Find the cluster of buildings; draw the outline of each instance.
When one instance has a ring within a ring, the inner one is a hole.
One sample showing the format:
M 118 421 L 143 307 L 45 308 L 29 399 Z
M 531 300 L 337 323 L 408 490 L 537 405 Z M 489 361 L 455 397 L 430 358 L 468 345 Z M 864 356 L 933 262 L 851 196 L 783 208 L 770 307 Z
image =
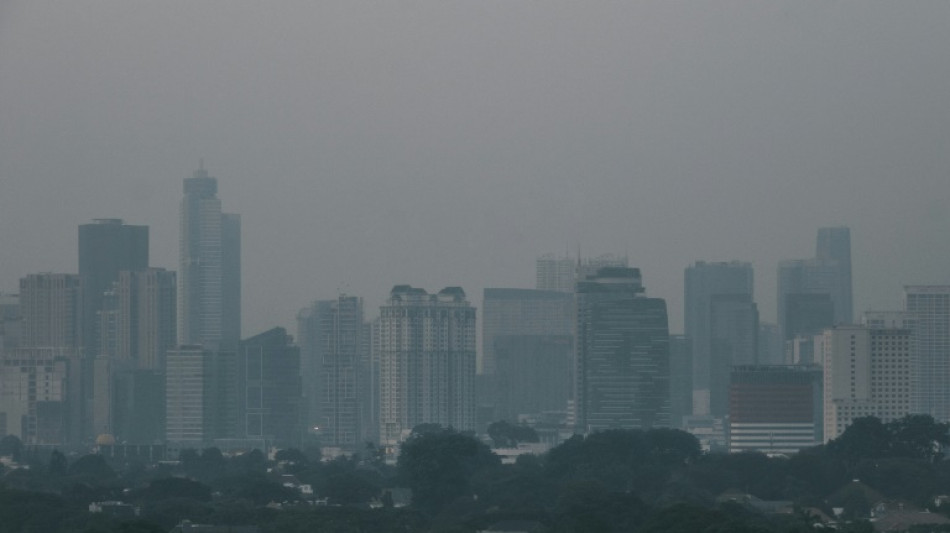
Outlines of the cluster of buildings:
M 298 313 L 295 337 L 278 327 L 244 339 L 241 334 L 241 216 L 223 212 L 216 181 L 202 167 L 183 183 L 178 271 L 149 266 L 149 228 L 104 218 L 78 227 L 78 274 L 36 273 L 21 278 L 18 295 L 0 295 L 0 435 L 16 435 L 28 445 L 135 447 L 248 449 L 320 443 L 328 454 L 359 452 L 370 442 L 394 453 L 416 425 L 432 424 L 480 433 L 498 419 L 529 425 L 550 445 L 574 434 L 616 428 L 674 427 L 693 431 L 709 449 L 788 453 L 835 438 L 857 417 L 872 415 L 888 421 L 919 412 L 950 422 L 950 286 L 907 286 L 903 310 L 867 312 L 857 321 L 853 314 L 850 232 L 846 227 L 819 228 L 815 258 L 781 262 L 778 267 L 777 324 L 760 323 L 750 262 L 697 262 L 685 270 L 684 333 L 670 334 L 666 301 L 648 295 L 640 271 L 624 256 L 574 257 L 546 255 L 536 259 L 536 288 L 484 288 L 478 330 L 476 309 L 460 286 L 434 291 L 397 284 L 372 319 L 366 316 L 361 297 L 346 294 L 313 302 Z

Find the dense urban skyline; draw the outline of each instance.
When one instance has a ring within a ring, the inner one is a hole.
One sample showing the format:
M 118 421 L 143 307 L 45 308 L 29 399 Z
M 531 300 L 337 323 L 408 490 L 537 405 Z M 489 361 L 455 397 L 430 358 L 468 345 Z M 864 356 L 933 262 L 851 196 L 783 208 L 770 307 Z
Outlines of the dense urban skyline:
M 340 3 L 277 7 L 213 2 L 131 6 L 109 2 L 57 5 L 6 1 L 0 8 L 0 237 L 0 292 L 15 292 L 19 277 L 39 271 L 76 272 L 75 228 L 96 218 L 119 218 L 150 227 L 152 266 L 177 268 L 179 187 L 204 156 L 230 210 L 243 215 L 245 337 L 278 325 L 293 330 L 295 312 L 316 298 L 334 298 L 340 290 L 365 297 L 367 309 L 376 309 L 393 285 L 463 286 L 477 308 L 484 287 L 533 287 L 535 257 L 545 253 L 625 253 L 650 282 L 651 294 L 668 300 L 671 331 L 682 331 L 682 270 L 695 261 L 752 261 L 762 321 L 774 322 L 777 262 L 814 254 L 814 228 L 847 225 L 852 228 L 855 310 L 899 308 L 903 284 L 945 284 L 948 264 L 946 198 L 950 196 L 950 113 L 941 90 L 950 83 L 946 3 L 780 2 L 765 5 L 637 3 L 633 4 L 403 3 L 395 5 Z

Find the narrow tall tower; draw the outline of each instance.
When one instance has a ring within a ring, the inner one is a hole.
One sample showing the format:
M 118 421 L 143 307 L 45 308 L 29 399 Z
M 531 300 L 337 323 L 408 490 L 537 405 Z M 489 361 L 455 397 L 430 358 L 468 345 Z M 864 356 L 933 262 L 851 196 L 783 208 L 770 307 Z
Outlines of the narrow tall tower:
M 240 216 L 233 214 L 221 214 L 221 202 L 217 197 L 217 179 L 210 176 L 205 169 L 199 168 L 192 177 L 184 179 L 184 196 L 181 203 L 180 220 L 180 249 L 178 307 L 178 344 L 183 345 L 202 345 L 207 349 L 234 348 L 240 339 Z

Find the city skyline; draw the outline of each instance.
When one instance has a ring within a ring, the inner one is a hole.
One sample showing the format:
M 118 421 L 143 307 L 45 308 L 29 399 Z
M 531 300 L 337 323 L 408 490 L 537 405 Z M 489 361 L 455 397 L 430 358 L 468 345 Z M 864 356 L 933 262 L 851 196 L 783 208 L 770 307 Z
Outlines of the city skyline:
M 264 331 L 275 322 L 292 329 L 295 312 L 314 298 L 332 298 L 340 291 L 364 295 L 369 309 L 376 309 L 392 285 L 464 286 L 478 308 L 483 287 L 533 287 L 535 257 L 579 248 L 585 257 L 625 252 L 669 305 L 672 331 L 682 331 L 681 272 L 695 261 L 752 261 L 762 321 L 774 322 L 775 266 L 780 260 L 813 255 L 815 227 L 849 225 L 853 234 L 855 312 L 897 306 L 903 284 L 945 284 L 949 257 L 945 200 L 950 194 L 949 111 L 938 88 L 950 85 L 946 3 L 868 4 L 847 1 L 704 6 L 646 3 L 596 5 L 476 3 L 373 6 L 349 3 L 265 8 L 238 2 L 132 6 L 110 3 L 61 6 L 11 2 L 0 8 L 0 208 L 1 292 L 14 291 L 19 277 L 37 271 L 73 272 L 75 226 L 103 216 L 150 227 L 152 265 L 177 270 L 179 186 L 204 157 L 221 186 L 227 209 L 244 216 L 245 308 L 244 332 Z

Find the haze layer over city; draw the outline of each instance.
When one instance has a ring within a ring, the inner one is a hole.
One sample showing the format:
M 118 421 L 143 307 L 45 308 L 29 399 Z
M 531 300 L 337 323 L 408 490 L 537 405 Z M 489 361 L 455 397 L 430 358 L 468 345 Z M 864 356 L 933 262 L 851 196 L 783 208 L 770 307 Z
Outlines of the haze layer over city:
M 806 2 L 764 3 L 397 2 L 243 3 L 3 2 L 0 13 L 0 291 L 16 292 L 18 278 L 37 271 L 76 271 L 76 227 L 98 217 L 151 227 L 151 264 L 175 270 L 178 260 L 178 207 L 183 179 L 203 164 L 218 181 L 223 208 L 242 215 L 243 336 L 281 325 L 293 331 L 295 313 L 315 298 L 333 298 L 340 292 L 363 296 L 370 316 L 397 283 L 425 287 L 462 286 L 477 307 L 484 287 L 533 287 L 535 258 L 542 254 L 625 254 L 642 272 L 647 294 L 669 302 L 670 330 L 683 331 L 683 270 L 696 260 L 753 262 L 756 295 L 763 321 L 775 321 L 776 264 L 783 259 L 812 256 L 817 226 L 851 227 L 855 310 L 898 308 L 903 284 L 947 283 L 948 262 L 946 198 L 950 197 L 950 115 L 945 89 L 950 83 L 950 6 L 946 3 Z

